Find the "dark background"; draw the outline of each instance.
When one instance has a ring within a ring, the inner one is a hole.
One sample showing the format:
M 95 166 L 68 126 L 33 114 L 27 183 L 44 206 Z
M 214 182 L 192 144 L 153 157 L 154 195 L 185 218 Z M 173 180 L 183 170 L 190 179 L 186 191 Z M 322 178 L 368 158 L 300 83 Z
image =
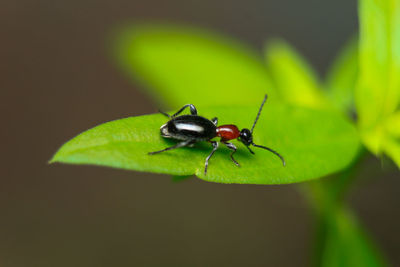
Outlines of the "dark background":
M 157 108 L 154 103 L 136 84 L 132 84 L 118 70 L 108 48 L 113 29 L 130 20 L 151 20 L 187 23 L 212 29 L 248 43 L 260 52 L 265 39 L 277 36 L 285 38 L 307 57 L 322 76 L 341 46 L 357 29 L 356 1 L 298 0 L 252 1 L 124 0 L 105 1 L 75 0 L 44 0 L 40 1 L 18 0 L 3 0 L 0 4 L 0 78 L 1 114 L 0 247 L 0 266 L 293 266 L 308 266 L 312 243 L 313 223 L 310 210 L 295 185 L 280 186 L 224 185 L 193 179 L 173 184 L 169 176 L 125 171 L 89 166 L 46 165 L 47 161 L 60 145 L 82 131 L 109 120 L 154 112 Z M 371 157 L 366 160 L 349 200 L 357 213 L 393 265 L 400 265 L 399 199 L 400 185 L 399 173 L 391 166 L 382 168 L 380 161 Z

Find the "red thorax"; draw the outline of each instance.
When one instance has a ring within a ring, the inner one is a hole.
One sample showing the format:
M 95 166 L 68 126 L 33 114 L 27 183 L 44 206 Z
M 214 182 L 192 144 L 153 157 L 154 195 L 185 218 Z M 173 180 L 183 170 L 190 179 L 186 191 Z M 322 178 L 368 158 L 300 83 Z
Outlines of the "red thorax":
M 221 141 L 226 141 L 238 138 L 240 136 L 240 132 L 236 125 L 222 125 L 218 127 L 217 128 L 217 136 L 220 137 L 221 137 Z

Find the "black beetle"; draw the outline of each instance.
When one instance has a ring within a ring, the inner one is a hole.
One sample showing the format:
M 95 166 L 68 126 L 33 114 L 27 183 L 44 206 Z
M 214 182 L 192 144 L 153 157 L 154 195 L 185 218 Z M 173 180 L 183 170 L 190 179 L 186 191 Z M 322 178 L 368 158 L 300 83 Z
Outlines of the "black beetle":
M 219 145 L 219 142 L 210 140 L 216 137 L 220 137 L 220 142 L 224 143 L 232 151 L 230 155 L 232 161 L 238 166 L 240 166 L 233 156 L 237 149 L 234 144 L 227 141 L 237 139 L 245 145 L 252 154 L 254 153 L 249 146 L 251 145 L 268 150 L 278 156 L 282 161 L 284 167 L 286 165 L 283 157 L 275 151 L 267 147 L 255 144 L 253 141 L 252 133 L 261 113 L 263 106 L 267 99 L 267 95 L 266 94 L 261 105 L 251 130 L 245 128 L 240 131 L 236 125 L 227 125 L 217 126 L 218 120 L 216 117 L 210 120 L 198 115 L 197 114 L 197 110 L 193 104 L 184 105 L 181 109 L 171 116 L 164 112 L 160 111 L 163 115 L 167 116 L 170 120 L 160 128 L 161 135 L 166 138 L 170 138 L 180 140 L 176 145 L 161 150 L 147 153 L 151 155 L 178 148 L 192 145 L 198 142 L 207 141 L 211 143 L 213 147 L 213 149 L 206 159 L 204 173 L 206 174 L 209 160 L 217 149 Z M 189 106 L 191 115 L 185 115 L 177 116 Z

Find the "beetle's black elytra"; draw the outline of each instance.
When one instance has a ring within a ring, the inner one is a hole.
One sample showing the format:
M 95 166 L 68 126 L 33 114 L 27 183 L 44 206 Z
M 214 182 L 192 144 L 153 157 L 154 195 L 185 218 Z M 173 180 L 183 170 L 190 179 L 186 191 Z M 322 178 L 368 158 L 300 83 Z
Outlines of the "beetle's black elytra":
M 162 136 L 179 140 L 196 139 L 199 141 L 207 141 L 215 137 L 216 137 L 216 131 L 217 127 L 209 120 L 203 117 L 195 115 L 184 115 L 177 117 L 173 118 L 161 127 L 161 132 Z

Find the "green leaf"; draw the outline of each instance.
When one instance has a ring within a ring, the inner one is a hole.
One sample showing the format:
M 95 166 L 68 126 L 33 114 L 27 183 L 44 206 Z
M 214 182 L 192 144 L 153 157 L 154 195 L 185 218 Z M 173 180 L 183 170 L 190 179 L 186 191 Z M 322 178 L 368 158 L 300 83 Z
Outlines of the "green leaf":
M 301 106 L 326 109 L 329 105 L 322 92 L 316 75 L 313 70 L 308 64 L 305 59 L 301 56 L 287 43 L 281 40 L 276 40 L 269 42 L 265 50 L 265 55 L 269 71 L 281 97 L 289 103 Z
M 312 110 L 268 103 L 265 107 L 254 132 L 254 143 L 267 146 L 281 153 L 286 158 L 286 167 L 282 166 L 280 159 L 268 151 L 254 148 L 256 155 L 251 155 L 243 145 L 233 141 L 239 148 L 235 157 L 242 167 L 236 167 L 229 158 L 230 151 L 222 145 L 210 161 L 208 173 L 204 176 L 204 162 L 211 150 L 211 145 L 205 142 L 197 144 L 194 148 L 182 148 L 154 155 L 148 155 L 147 152 L 156 151 L 175 144 L 175 142 L 161 138 L 159 130 L 160 126 L 166 122 L 166 118 L 159 114 L 128 118 L 114 121 L 100 125 L 79 135 L 61 147 L 54 157 L 51 162 L 59 162 L 79 164 L 93 164 L 133 170 L 153 172 L 184 176 L 194 174 L 205 181 L 224 183 L 257 184 L 280 184 L 300 182 L 321 177 L 342 169 L 350 163 L 357 153 L 359 147 L 357 131 L 347 120 L 333 112 L 324 111 L 316 112 Z M 250 127 L 257 112 L 255 107 L 237 107 L 198 108 L 200 114 L 208 118 L 218 116 L 220 125 L 234 122 L 241 128 Z
M 206 103 L 211 106 L 219 105 L 223 102 L 233 104 L 257 104 L 261 96 L 268 93 L 272 102 L 277 101 L 275 94 L 263 63 L 253 51 L 233 40 L 216 35 L 208 31 L 183 26 L 143 25 L 126 29 L 119 34 L 115 51 L 119 62 L 123 70 L 129 75 L 141 81 L 147 88 L 155 99 L 163 103 L 173 103 L 177 105 L 181 105 L 194 102 L 199 103 Z
M 327 73 L 325 86 L 328 90 L 328 96 L 334 106 L 345 112 L 353 111 L 354 105 L 354 94 L 356 83 L 358 76 L 358 67 L 359 63 L 358 50 L 358 41 L 356 38 L 352 38 L 342 49 L 331 66 Z
M 387 155 L 391 157 L 392 160 L 396 163 L 399 168 L 400 166 L 400 140 L 398 137 L 397 139 L 390 136 L 388 136 L 384 141 L 383 145 L 383 150 Z
M 327 220 L 326 237 L 320 266 L 328 267 L 345 266 L 364 266 L 368 267 L 379 266 L 387 266 L 380 253 L 356 219 L 349 211 L 343 208 L 338 208 L 337 210 L 328 214 L 329 219 Z
M 387 118 L 385 122 L 385 129 L 388 134 L 394 137 L 399 138 L 400 138 L 400 111 L 398 111 Z
M 385 135 L 377 134 L 377 127 L 381 127 L 382 122 L 398 108 L 400 97 L 400 2 L 397 0 L 360 0 L 360 7 L 359 11 L 360 21 L 360 73 L 359 80 L 356 92 L 356 103 L 359 119 L 359 124 L 361 129 L 364 142 L 374 153 L 379 153 Z
M 397 111 L 388 117 L 385 122 L 384 125 L 385 138 L 382 145 L 383 149 L 383 153 L 384 152 L 391 157 L 396 164 L 400 167 L 400 111 Z

